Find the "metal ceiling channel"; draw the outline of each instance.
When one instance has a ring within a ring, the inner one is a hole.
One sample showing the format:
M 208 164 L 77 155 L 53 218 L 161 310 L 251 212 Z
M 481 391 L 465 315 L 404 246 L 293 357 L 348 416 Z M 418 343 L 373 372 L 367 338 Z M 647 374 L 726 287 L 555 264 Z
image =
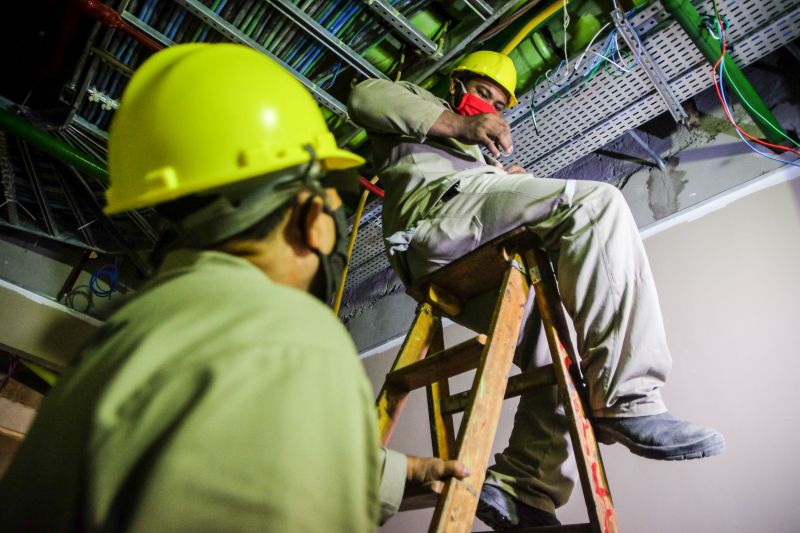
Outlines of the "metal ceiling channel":
M 484 0 L 464 0 L 477 15 L 476 19 L 460 25 L 459 38 L 438 47 L 409 20 L 409 4 L 420 10 L 428 4 L 378 0 L 355 2 L 272 0 L 121 0 L 116 8 L 124 20 L 161 45 L 168 46 L 180 43 L 229 41 L 243 44 L 260 51 L 280 64 L 305 85 L 319 104 L 344 119 L 348 119 L 343 99 L 330 92 L 325 83 L 332 75 L 334 62 L 337 71 L 347 69 L 358 78 L 387 78 L 386 74 L 365 58 L 365 54 L 378 37 L 392 33 L 410 43 L 427 57 L 416 70 L 440 67 L 445 53 L 451 57 L 470 41 L 461 37 L 483 31 L 514 4 L 516 0 L 508 0 L 496 10 Z M 149 54 L 121 32 L 96 29 L 89 46 L 64 97 L 74 104 L 75 124 L 98 138 L 105 138 L 111 113 L 97 105 L 95 100 L 114 101 L 120 96 L 131 73 Z M 350 138 L 356 133 L 340 132 L 343 138 Z M 96 98 L 90 101 L 89 92 Z
M 362 0 L 375 14 L 386 22 L 399 33 L 402 38 L 410 44 L 429 56 L 434 55 L 437 51 L 437 46 L 429 39 L 404 16 L 390 4 L 384 0 Z

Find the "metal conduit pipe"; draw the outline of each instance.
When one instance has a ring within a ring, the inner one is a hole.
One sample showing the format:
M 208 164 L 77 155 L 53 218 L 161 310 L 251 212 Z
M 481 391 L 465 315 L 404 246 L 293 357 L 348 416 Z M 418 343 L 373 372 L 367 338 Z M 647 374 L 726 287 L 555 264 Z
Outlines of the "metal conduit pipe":
M 661 3 L 666 10 L 680 25 L 710 64 L 715 64 L 722 53 L 721 43 L 713 37 L 706 27 L 704 20 L 699 14 L 689 0 L 662 0 Z M 724 60 L 724 69 L 726 74 L 756 112 L 744 106 L 752 119 L 769 141 L 776 144 L 785 140 L 785 132 L 778 121 L 771 112 L 742 72 L 727 54 Z
M 654 161 L 662 171 L 666 171 L 666 164 L 662 157 L 652 148 L 649 145 L 646 141 L 633 130 L 628 130 L 628 135 L 648 153 L 652 157 Z
M 93 177 L 106 184 L 110 183 L 105 163 L 87 155 L 77 150 L 68 144 L 45 132 L 36 127 L 26 120 L 19 117 L 0 107 L 0 129 L 5 130 L 18 137 L 29 142 L 33 145 L 63 162 L 88 175 Z

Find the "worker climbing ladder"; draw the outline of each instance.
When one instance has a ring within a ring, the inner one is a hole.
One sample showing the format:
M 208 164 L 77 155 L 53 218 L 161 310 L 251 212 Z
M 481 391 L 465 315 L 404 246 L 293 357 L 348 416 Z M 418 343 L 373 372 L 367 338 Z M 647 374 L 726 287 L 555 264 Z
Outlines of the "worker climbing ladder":
M 466 465 L 473 473 L 463 480 L 453 479 L 427 488 L 428 496 L 407 497 L 404 508 L 424 507 L 432 491 L 438 493 L 436 506 L 429 532 L 469 532 L 472 525 L 504 399 L 538 387 L 557 385 L 568 417 L 571 436 L 590 524 L 547 528 L 550 532 L 562 530 L 613 533 L 619 530 L 601 458 L 592 427 L 584 412 L 584 387 L 574 355 L 552 268 L 545 252 L 540 249 L 534 236 L 524 228 L 519 228 L 488 243 L 410 286 L 407 290 L 419 303 L 415 319 L 377 400 L 382 445 L 387 445 L 410 391 L 427 387 L 433 453 L 444 460 L 455 459 Z M 508 377 L 523 318 L 523 310 L 533 285 L 554 364 Z M 465 301 L 491 290 L 498 290 L 498 297 L 488 332 L 450 348 L 444 349 L 441 316 L 458 316 Z M 463 393 L 450 395 L 448 378 L 473 369 L 477 370 L 472 387 Z M 456 437 L 452 415 L 463 411 L 464 415 Z

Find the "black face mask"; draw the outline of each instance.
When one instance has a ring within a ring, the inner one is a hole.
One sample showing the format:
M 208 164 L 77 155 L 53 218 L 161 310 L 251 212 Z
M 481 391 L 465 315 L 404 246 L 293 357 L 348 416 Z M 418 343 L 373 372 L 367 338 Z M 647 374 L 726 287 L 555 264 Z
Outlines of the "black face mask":
M 347 260 L 347 248 L 348 244 L 347 233 L 347 221 L 342 207 L 335 210 L 330 209 L 326 203 L 324 203 L 323 211 L 332 217 L 335 225 L 336 239 L 333 249 L 330 254 L 323 254 L 319 249 L 311 248 L 320 260 L 320 266 L 311 284 L 310 293 L 328 305 L 331 305 L 343 275 Z M 303 208 L 304 214 L 310 206 L 314 197 L 310 197 Z

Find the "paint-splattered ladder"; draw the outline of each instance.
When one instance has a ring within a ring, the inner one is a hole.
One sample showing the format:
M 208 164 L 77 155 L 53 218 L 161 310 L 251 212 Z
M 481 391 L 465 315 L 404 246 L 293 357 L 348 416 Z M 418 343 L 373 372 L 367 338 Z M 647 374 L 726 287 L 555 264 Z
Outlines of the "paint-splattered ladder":
M 537 528 L 536 532 L 557 531 L 618 532 L 618 526 L 599 451 L 590 422 L 585 416 L 581 397 L 583 383 L 571 356 L 572 349 L 553 271 L 546 253 L 540 249 L 532 235 L 522 227 L 486 244 L 414 284 L 407 290 L 420 304 L 410 330 L 378 397 L 379 425 L 383 446 L 387 445 L 409 391 L 427 387 L 433 450 L 437 457 L 460 460 L 473 472 L 464 480 L 452 479 L 414 497 L 406 496 L 402 510 L 428 507 L 437 502 L 429 532 L 470 532 L 504 398 L 515 396 L 536 387 L 558 384 L 565 405 L 590 524 Z M 508 377 L 523 317 L 523 310 L 532 284 L 555 364 Z M 462 304 L 477 295 L 500 288 L 488 333 L 444 350 L 441 316 L 457 316 Z M 460 394 L 449 394 L 448 378 L 476 368 L 472 389 Z M 465 412 L 456 440 L 452 415 L 461 411 Z

